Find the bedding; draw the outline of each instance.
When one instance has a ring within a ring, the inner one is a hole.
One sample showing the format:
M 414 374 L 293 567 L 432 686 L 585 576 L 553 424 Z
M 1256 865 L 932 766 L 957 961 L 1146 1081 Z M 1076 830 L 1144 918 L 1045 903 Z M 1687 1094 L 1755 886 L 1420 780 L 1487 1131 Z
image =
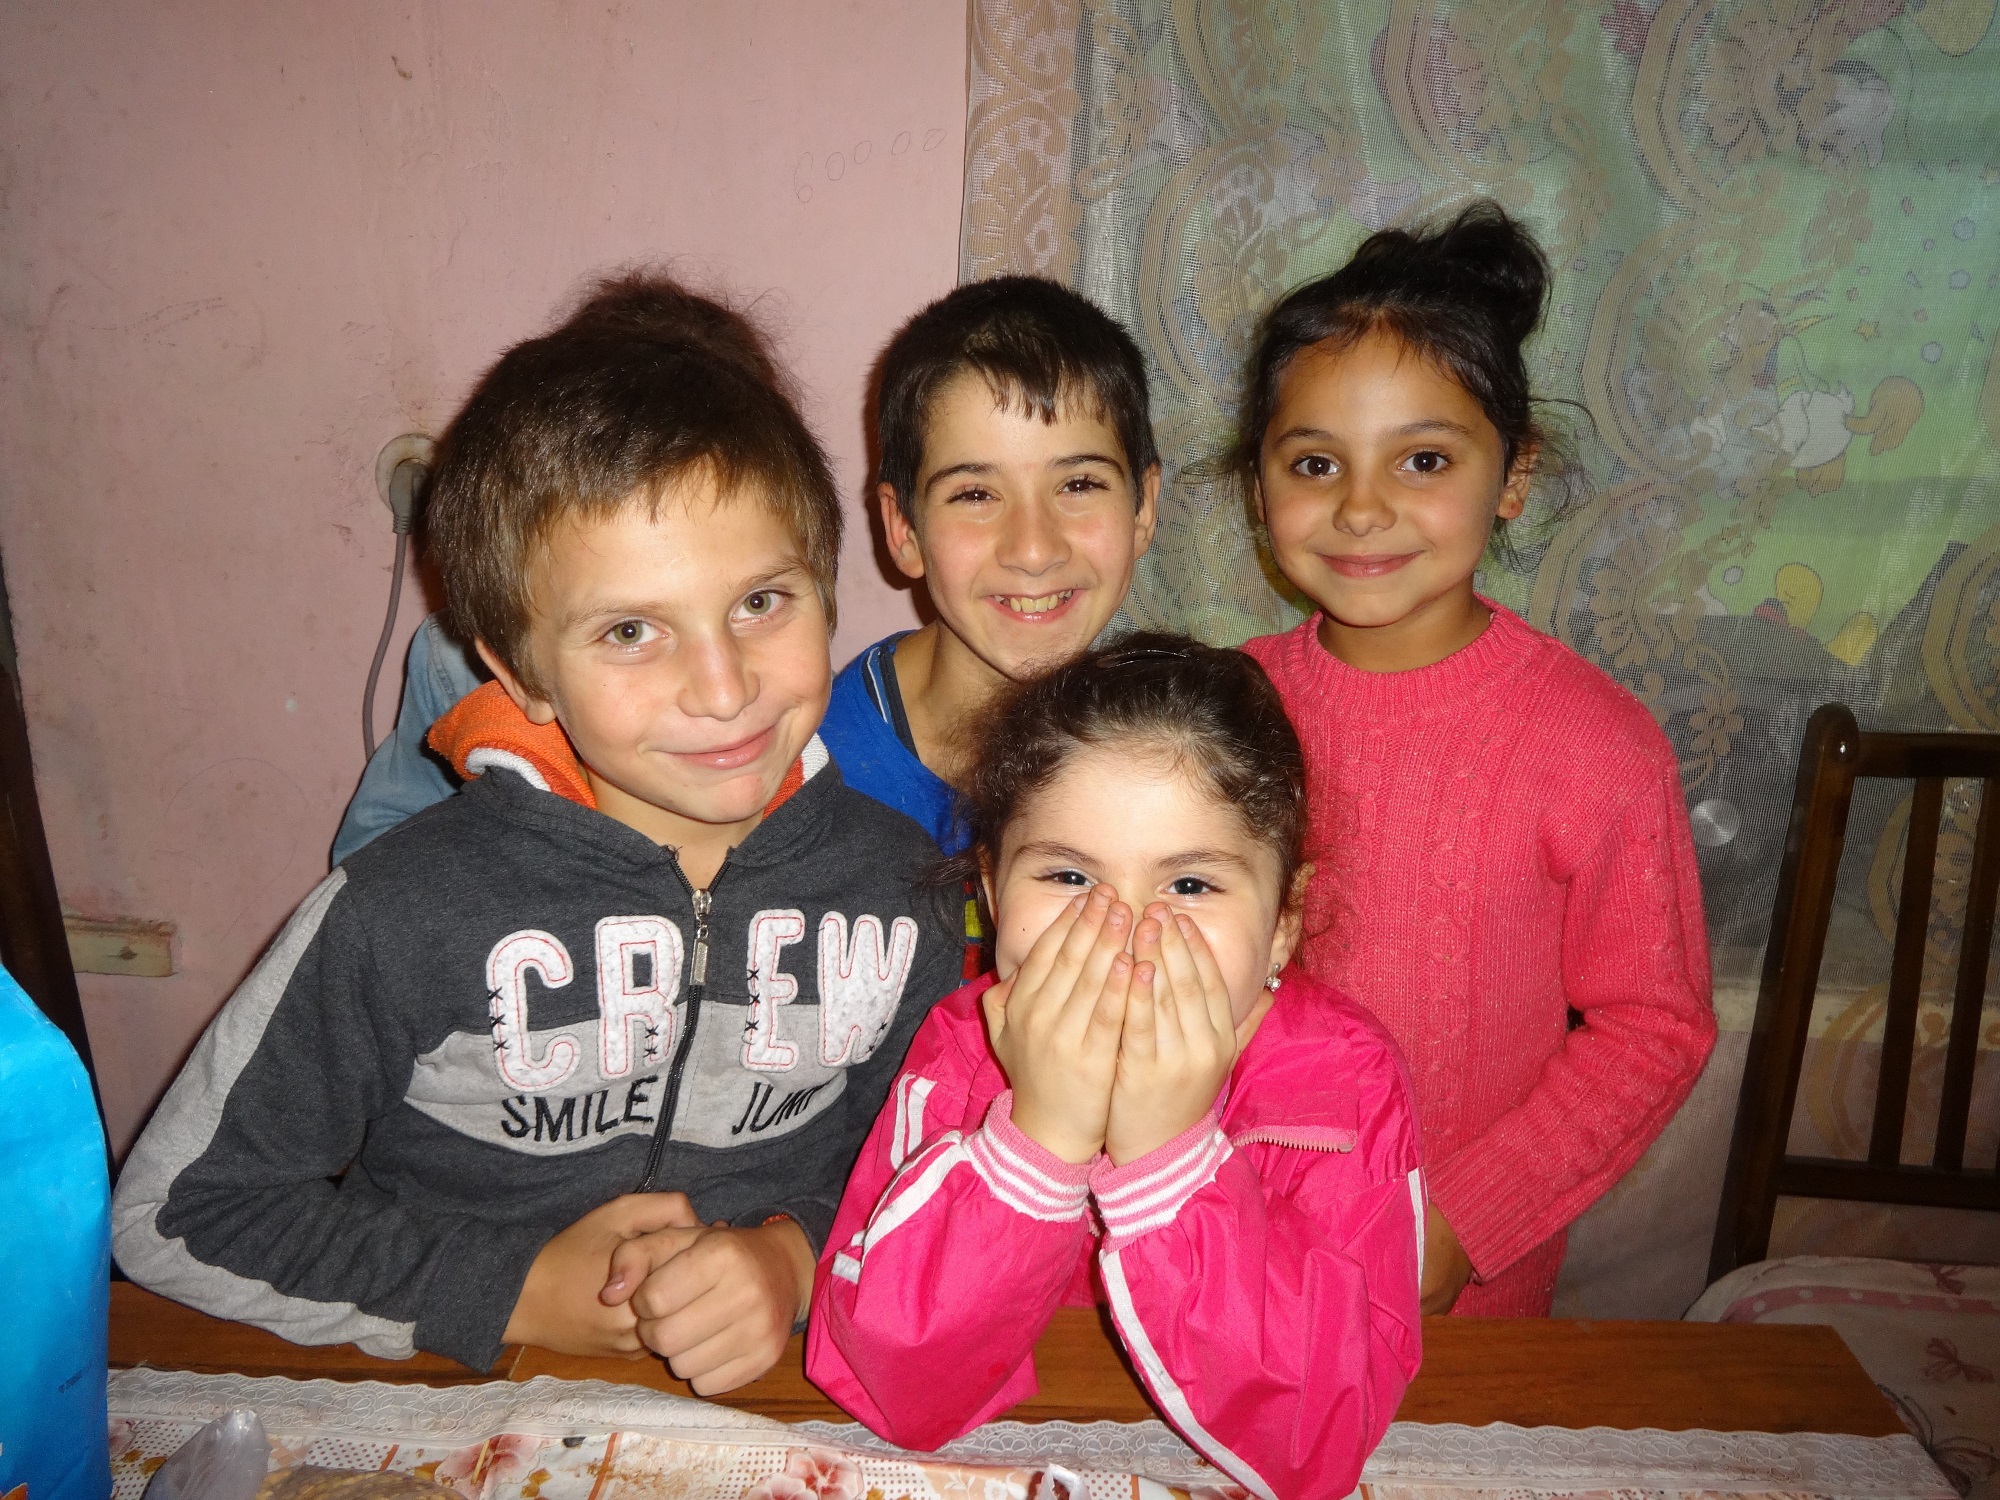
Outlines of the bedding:
M 1852 1257 L 1799 1256 L 1742 1266 L 1712 1285 L 1685 1315 L 1696 1321 L 1817 1323 L 1833 1326 L 1964 1500 L 2000 1500 L 2000 1309 L 2000 1266 L 1950 1265 Z M 1990 1217 L 2000 1235 L 2000 1217 Z

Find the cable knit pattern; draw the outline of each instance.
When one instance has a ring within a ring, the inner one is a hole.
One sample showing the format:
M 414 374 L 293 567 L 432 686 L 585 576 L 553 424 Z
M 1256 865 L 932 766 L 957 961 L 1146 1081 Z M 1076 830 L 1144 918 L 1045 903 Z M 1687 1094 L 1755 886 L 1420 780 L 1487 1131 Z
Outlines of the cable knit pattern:
M 1569 1223 L 1631 1166 L 1684 1100 L 1712 1047 L 1715 1029 L 1700 888 L 1675 757 L 1647 710 L 1606 676 L 1496 605 L 1491 624 L 1474 643 L 1427 669 L 1379 675 L 1347 667 L 1317 642 L 1317 616 L 1290 632 L 1245 644 L 1277 684 L 1305 745 L 1312 793 L 1314 874 L 1302 961 L 1314 975 L 1371 1005 L 1403 1048 L 1413 1072 L 1431 1196 L 1458 1234 L 1478 1274 L 1454 1310 L 1494 1316 L 1547 1314 Z M 1568 1030 L 1571 1006 L 1585 1023 Z

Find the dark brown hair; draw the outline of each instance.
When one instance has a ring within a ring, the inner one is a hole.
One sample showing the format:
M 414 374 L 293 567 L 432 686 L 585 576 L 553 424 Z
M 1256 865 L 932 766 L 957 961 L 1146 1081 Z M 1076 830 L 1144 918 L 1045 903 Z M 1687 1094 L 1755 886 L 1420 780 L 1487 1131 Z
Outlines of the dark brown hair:
M 1271 849 L 1279 863 L 1281 901 L 1289 901 L 1293 878 L 1304 860 L 1308 810 L 1304 753 L 1276 690 L 1259 664 L 1239 651 L 1210 647 L 1185 636 L 1149 632 L 1131 634 L 1081 655 L 1012 689 L 982 734 L 983 743 L 964 796 L 973 845 L 957 873 L 966 874 L 997 861 L 1006 829 L 1033 797 L 1048 788 L 1077 749 L 1132 741 L 1157 749 L 1198 777 L 1219 801 L 1231 807 L 1253 839 Z
M 1065 409 L 1098 411 L 1120 440 L 1136 496 L 1145 472 L 1160 461 L 1149 415 L 1148 385 L 1143 357 L 1129 334 L 1090 300 L 1044 277 L 1002 276 L 962 286 L 918 312 L 894 337 L 880 361 L 877 418 L 880 480 L 892 486 L 904 516 L 914 523 L 916 496 L 933 402 L 944 386 L 961 371 L 977 371 L 1001 401 L 1052 424 Z
M 842 514 L 827 458 L 800 416 L 763 338 L 742 314 L 658 275 L 640 272 L 603 280 L 559 328 L 509 350 L 481 381 L 443 436 L 427 503 L 426 537 L 442 573 L 454 626 L 466 639 L 482 639 L 532 691 L 540 684 L 523 649 L 530 621 L 530 563 L 560 523 L 573 518 L 605 518 L 640 496 L 657 505 L 673 484 L 692 475 L 710 478 L 721 496 L 744 495 L 767 503 L 793 532 L 832 626 Z
M 1529 231 L 1490 199 L 1471 202 L 1444 224 L 1377 231 L 1362 243 L 1344 268 L 1289 292 L 1264 318 L 1249 368 L 1232 465 L 1254 482 L 1285 371 L 1301 351 L 1318 346 L 1344 351 L 1375 330 L 1386 330 L 1466 390 L 1477 401 L 1503 441 L 1504 471 L 1510 475 L 1523 455 L 1533 455 L 1539 484 L 1551 494 L 1547 520 L 1555 520 L 1574 500 L 1574 472 L 1559 436 L 1538 419 L 1522 345 L 1542 321 L 1551 276 L 1545 257 Z M 1495 529 L 1502 553 L 1509 550 L 1503 521 Z

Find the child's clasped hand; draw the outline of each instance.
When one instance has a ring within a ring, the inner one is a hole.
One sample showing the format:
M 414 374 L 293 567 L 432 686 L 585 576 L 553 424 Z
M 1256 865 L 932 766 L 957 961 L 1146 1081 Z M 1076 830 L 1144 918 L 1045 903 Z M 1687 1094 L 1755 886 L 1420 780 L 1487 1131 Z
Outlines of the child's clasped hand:
M 626 1194 L 590 1212 L 552 1238 L 533 1262 L 505 1334 L 506 1340 L 578 1355 L 638 1357 L 650 1351 L 665 1358 L 673 1372 L 706 1396 L 755 1380 L 775 1363 L 808 1305 L 814 1260 L 803 1230 L 787 1217 L 747 1229 L 703 1222 L 686 1195 L 676 1192 Z
M 778 1218 L 759 1226 L 702 1225 L 698 1220 L 627 1239 L 612 1250 L 608 1276 L 598 1296 L 603 1305 L 629 1311 L 640 1344 L 666 1360 L 672 1371 L 702 1396 L 729 1390 L 762 1376 L 781 1356 L 796 1323 L 805 1317 L 813 1280 L 813 1253 L 802 1229 L 790 1218 Z
M 563 1354 L 638 1357 L 644 1350 L 633 1311 L 621 1301 L 608 1301 L 595 1294 L 616 1248 L 641 1237 L 701 1224 L 685 1193 L 628 1193 L 601 1204 L 552 1237 L 533 1260 L 503 1336 L 505 1342 L 531 1344 Z

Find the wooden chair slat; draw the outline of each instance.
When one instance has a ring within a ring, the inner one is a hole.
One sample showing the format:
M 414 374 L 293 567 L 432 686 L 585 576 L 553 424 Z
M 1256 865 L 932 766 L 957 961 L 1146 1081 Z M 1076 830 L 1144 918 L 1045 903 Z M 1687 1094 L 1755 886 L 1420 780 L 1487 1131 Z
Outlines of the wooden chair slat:
M 1856 767 L 1857 776 L 1876 778 L 1919 779 L 1936 777 L 1945 779 L 1982 778 L 1993 774 L 1994 765 L 2000 762 L 2000 735 L 1982 734 L 1939 733 L 1931 734 L 1864 734 Z
M 1874 1167 L 1894 1167 L 1900 1159 L 1929 920 L 1944 784 L 1942 777 L 1926 777 L 1917 782 L 1913 793 L 1887 1002 L 1875 1108 L 1868 1161 Z
M 2000 1210 L 2000 1175 L 1990 1171 L 1949 1171 L 1929 1166 L 1911 1165 L 1882 1170 L 1863 1162 L 1833 1158 L 1790 1157 L 1776 1175 L 1779 1195 L 1961 1209 Z
M 1711 1280 L 1738 1264 L 1764 1258 L 1777 1198 L 1775 1175 L 1784 1154 L 1841 855 L 1861 735 L 1849 709 L 1833 703 L 1817 709 L 1809 721 L 1802 750 L 1772 926 L 1746 1060 L 1744 1080 L 1712 1252 Z
M 1962 1168 L 1980 1021 L 1989 962 L 1996 898 L 2000 896 L 2000 793 L 1990 779 L 1982 787 L 1971 875 L 1963 923 L 1960 959 L 1945 1064 L 1933 1166 L 1947 1172 Z

